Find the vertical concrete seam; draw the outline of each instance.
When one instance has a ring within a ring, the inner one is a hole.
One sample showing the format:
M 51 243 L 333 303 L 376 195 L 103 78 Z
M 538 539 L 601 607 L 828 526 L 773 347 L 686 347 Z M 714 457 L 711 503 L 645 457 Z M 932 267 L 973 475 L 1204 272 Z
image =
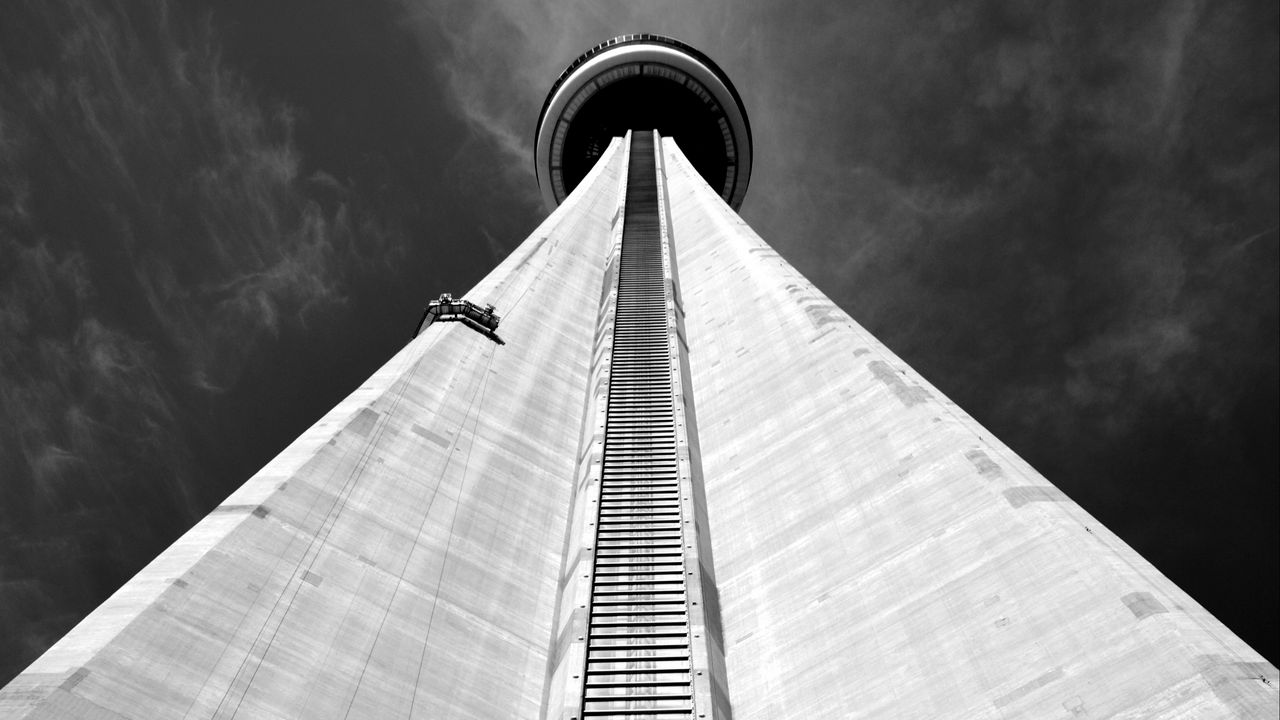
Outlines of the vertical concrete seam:
M 686 532 L 685 563 L 690 629 L 690 646 L 693 663 L 694 709 L 696 717 L 732 720 L 732 707 L 729 699 L 728 680 L 723 655 L 724 650 L 711 547 L 695 418 L 695 404 L 688 362 L 688 347 L 683 333 L 684 313 L 678 302 L 680 287 L 666 165 L 665 140 L 654 130 L 654 137 L 660 237 L 662 245 L 668 327 L 668 344 L 671 356 L 676 419 L 676 438 L 680 468 L 680 496 L 682 527 Z M 702 606 L 694 608 L 699 600 Z
M 561 720 L 578 715 L 574 710 L 582 695 L 585 678 L 586 648 L 585 615 L 589 601 L 590 581 L 584 582 L 579 566 L 593 564 L 595 544 L 592 500 L 598 501 L 599 482 L 602 466 L 604 421 L 610 382 L 609 366 L 612 355 L 612 333 L 616 311 L 618 272 L 608 273 L 607 268 L 616 264 L 622 237 L 622 224 L 618 221 L 625 209 L 630 153 L 629 133 L 621 140 L 613 140 L 608 160 L 621 168 L 616 183 L 615 206 L 607 238 L 609 249 L 605 256 L 605 272 L 595 330 L 596 334 L 583 403 L 583 421 L 580 427 L 580 448 L 572 485 L 570 505 L 555 605 L 540 718 L 544 720 Z M 586 188 L 593 175 L 589 174 L 580 186 Z M 606 163 L 600 162 L 593 173 Z

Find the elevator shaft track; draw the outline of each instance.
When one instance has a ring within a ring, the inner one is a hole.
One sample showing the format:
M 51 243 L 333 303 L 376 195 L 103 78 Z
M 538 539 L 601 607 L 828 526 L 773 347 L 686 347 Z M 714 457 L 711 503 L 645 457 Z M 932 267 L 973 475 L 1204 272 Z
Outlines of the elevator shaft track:
M 652 133 L 632 133 L 620 261 L 590 605 L 582 713 L 584 718 L 692 718 L 694 698 L 690 624 L 683 548 L 688 544 L 679 476 L 673 358 L 675 349 L 670 325 L 655 168 L 654 139 Z

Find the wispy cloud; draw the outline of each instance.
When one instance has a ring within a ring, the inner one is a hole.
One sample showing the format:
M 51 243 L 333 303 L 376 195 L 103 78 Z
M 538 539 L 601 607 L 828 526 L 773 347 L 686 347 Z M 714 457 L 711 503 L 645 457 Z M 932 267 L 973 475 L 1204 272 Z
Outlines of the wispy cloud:
M 101 594 L 90 557 L 113 546 L 124 555 L 112 563 L 137 566 L 123 559 L 187 524 L 204 508 L 200 487 L 208 472 L 191 461 L 192 405 L 233 386 L 265 340 L 341 306 L 354 271 L 383 263 L 390 249 L 375 222 L 353 219 L 343 183 L 317 173 L 304 175 L 290 108 L 265 100 L 223 62 L 210 20 L 174 12 L 163 0 L 141 2 L 25 1 L 7 6 L 0 38 L 0 338 L 0 557 L 1 677 L 51 639 L 31 635 L 67 628 L 25 623 L 24 599 L 48 592 L 82 605 Z M 133 499 L 159 511 L 97 523 L 67 523 L 69 516 L 124 514 Z M 146 541 L 127 542 L 124 535 L 103 546 L 94 537 L 111 525 Z M 147 527 L 164 516 L 172 530 Z M 53 564 L 49 552 L 67 553 Z
M 538 113 L 551 84 L 567 64 L 592 45 L 619 34 L 638 32 L 660 32 L 699 42 L 727 31 L 721 22 L 731 13 L 727 8 L 677 2 L 629 3 L 611 2 L 603 4 L 584 0 L 556 3 L 524 3 L 512 0 L 490 3 L 475 3 L 462 0 L 399 0 L 425 43 L 437 46 L 438 72 L 444 77 L 451 96 L 448 103 L 472 129 L 480 143 L 497 151 L 496 160 L 487 170 L 503 178 L 503 191 L 516 194 L 528 205 L 541 205 L 533 173 L 533 135 Z M 467 153 L 466 162 L 475 162 L 477 153 Z

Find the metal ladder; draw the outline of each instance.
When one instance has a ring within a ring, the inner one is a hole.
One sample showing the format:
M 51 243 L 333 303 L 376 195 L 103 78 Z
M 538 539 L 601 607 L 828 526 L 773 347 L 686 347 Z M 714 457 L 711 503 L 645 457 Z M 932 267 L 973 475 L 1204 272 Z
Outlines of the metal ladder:
M 604 442 L 604 450 L 591 590 L 582 717 L 621 720 L 693 717 L 692 665 L 683 549 L 686 544 L 678 473 L 672 354 L 658 208 L 653 134 L 632 132 Z

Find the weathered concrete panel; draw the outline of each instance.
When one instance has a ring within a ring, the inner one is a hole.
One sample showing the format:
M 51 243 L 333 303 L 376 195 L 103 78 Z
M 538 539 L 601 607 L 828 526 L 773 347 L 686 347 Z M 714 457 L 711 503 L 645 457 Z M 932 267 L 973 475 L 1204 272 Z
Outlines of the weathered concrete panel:
M 619 164 L 606 157 L 583 187 L 465 298 L 498 306 L 504 347 L 457 323 L 434 323 L 0 693 L 0 716 L 37 718 L 534 718 L 539 713 L 594 332 Z
M 670 202 L 677 337 L 689 363 L 680 377 L 691 457 L 700 453 L 707 493 L 695 503 L 697 534 L 710 537 L 715 559 L 685 569 L 707 587 L 709 645 L 725 653 L 734 716 L 740 718 L 1274 718 L 1278 711 L 1276 669 L 863 330 L 768 247 L 704 185 L 670 141 L 663 160 Z M 289 718 L 364 717 L 535 718 L 544 707 L 569 709 L 583 623 L 583 564 L 590 561 L 588 481 L 597 475 L 609 316 L 599 310 L 616 271 L 608 252 L 618 213 L 619 143 L 573 196 L 466 298 L 498 305 L 503 347 L 454 322 L 434 324 L 0 692 L 0 716 L 20 718 Z
M 777 255 L 697 177 L 673 143 L 664 144 L 683 303 L 734 712 L 738 720 L 797 718 L 1012 718 L 1119 717 L 1274 718 L 1278 712 L 1275 669 L 1145 561 L 880 344 Z

